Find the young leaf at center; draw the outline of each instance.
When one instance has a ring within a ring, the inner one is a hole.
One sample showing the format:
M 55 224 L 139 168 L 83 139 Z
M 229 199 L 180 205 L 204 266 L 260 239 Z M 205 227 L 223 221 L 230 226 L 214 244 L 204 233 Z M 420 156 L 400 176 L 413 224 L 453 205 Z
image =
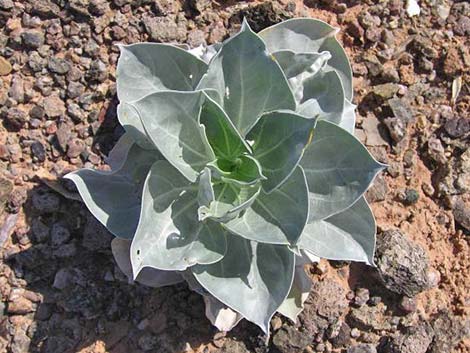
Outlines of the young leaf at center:
M 263 189 L 268 193 L 275 189 L 285 181 L 294 170 L 302 157 L 303 151 L 310 141 L 316 121 L 288 111 L 276 111 L 263 115 L 251 131 L 247 134 L 247 139 L 254 141 L 252 148 L 254 157 L 258 160 L 261 165 L 263 173 L 267 179 L 263 181 Z

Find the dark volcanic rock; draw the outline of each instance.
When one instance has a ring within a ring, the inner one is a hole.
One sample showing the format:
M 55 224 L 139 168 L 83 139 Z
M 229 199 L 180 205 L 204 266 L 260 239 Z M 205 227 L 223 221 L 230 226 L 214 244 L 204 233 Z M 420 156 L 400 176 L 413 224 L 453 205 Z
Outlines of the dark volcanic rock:
M 348 306 L 348 302 L 345 289 L 337 282 L 331 279 L 324 279 L 326 280 L 314 282 L 312 288 L 310 297 L 307 299 L 304 311 L 300 314 L 299 318 L 307 330 L 313 335 L 318 333 L 323 334 L 329 325 L 335 323 L 347 310 Z
M 470 206 L 467 202 L 467 204 L 460 198 L 456 198 L 452 206 L 452 211 L 456 222 L 468 231 L 470 231 Z
M 470 119 L 466 118 L 454 118 L 450 119 L 445 123 L 444 128 L 447 134 L 452 138 L 460 138 L 470 133 Z
M 16 108 L 11 108 L 7 111 L 6 115 L 6 119 L 5 119 L 8 126 L 16 130 L 17 130 L 23 127 L 29 119 L 28 120 L 28 116 L 26 112 L 20 109 Z
M 276 348 L 282 353 L 301 353 L 312 340 L 305 332 L 300 332 L 291 326 L 285 326 L 278 330 L 273 337 L 273 343 Z
M 405 329 L 404 333 L 400 334 L 387 342 L 384 347 L 381 351 L 383 353 L 426 353 L 433 339 L 434 333 L 432 327 L 427 323 L 423 323 L 416 327 L 409 327 Z
M 31 144 L 31 152 L 34 158 L 39 162 L 44 162 L 46 158 L 46 154 L 45 149 L 43 145 L 40 141 L 36 141 Z
M 434 353 L 451 352 L 456 345 L 461 339 L 470 335 L 470 320 L 466 320 L 461 317 L 455 316 L 451 313 L 447 312 L 441 312 L 435 318 L 432 323 L 432 327 L 434 331 L 434 337 L 429 349 L 426 353 Z
M 54 73 L 61 74 L 65 74 L 69 71 L 71 66 L 68 61 L 64 59 L 53 57 L 49 59 L 48 66 L 49 70 Z
M 143 19 L 143 23 L 146 30 L 149 35 L 150 40 L 158 42 L 181 42 L 185 40 L 187 35 L 187 31 L 186 26 L 179 25 L 173 18 L 169 17 L 148 17 Z
M 44 33 L 40 31 L 36 30 L 29 30 L 24 32 L 23 31 L 22 36 L 23 42 L 27 47 L 35 49 L 40 47 L 40 46 L 44 44 L 45 38 Z
M 347 319 L 351 326 L 352 327 L 356 327 L 362 330 L 367 331 L 378 331 L 390 328 L 390 324 L 385 320 L 385 314 L 386 308 L 383 303 L 379 303 L 378 305 L 372 306 L 365 305 L 361 307 L 357 308 L 353 308 L 348 315 Z
M 339 329 L 335 332 L 329 335 L 329 339 L 331 343 L 332 343 L 334 347 L 339 347 L 346 346 L 350 343 L 351 339 L 351 330 L 350 326 L 345 322 L 341 322 L 343 323 L 340 323 Z
M 376 262 L 378 271 L 385 286 L 391 291 L 411 297 L 427 289 L 428 288 L 427 277 L 428 265 L 429 260 L 425 252 L 422 247 L 409 241 L 404 234 L 397 230 L 389 230 L 384 232 L 377 237 Z

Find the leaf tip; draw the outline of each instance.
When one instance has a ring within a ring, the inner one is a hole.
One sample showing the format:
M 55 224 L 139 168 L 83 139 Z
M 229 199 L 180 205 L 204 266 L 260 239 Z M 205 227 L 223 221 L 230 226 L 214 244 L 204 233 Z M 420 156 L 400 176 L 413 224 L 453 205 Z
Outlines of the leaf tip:
M 252 32 L 252 30 L 249 24 L 247 19 L 245 18 L 247 17 L 244 17 L 242 23 L 241 29 L 240 32 L 248 31 Z

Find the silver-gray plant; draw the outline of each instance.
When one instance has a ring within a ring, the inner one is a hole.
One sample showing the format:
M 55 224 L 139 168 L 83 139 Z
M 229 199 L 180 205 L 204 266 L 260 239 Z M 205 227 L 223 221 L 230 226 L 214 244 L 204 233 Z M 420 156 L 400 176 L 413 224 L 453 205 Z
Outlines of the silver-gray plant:
M 239 33 L 219 45 L 189 50 L 169 44 L 144 43 L 122 46 L 117 69 L 118 117 L 126 132 L 108 157 L 111 172 L 83 169 L 66 176 L 76 184 L 83 200 L 94 216 L 116 236 L 111 245 L 119 267 L 134 280 L 153 286 L 164 286 L 186 280 L 191 288 L 204 296 L 207 317 L 221 330 L 229 330 L 244 317 L 268 333 L 270 320 L 276 311 L 295 321 L 310 290 L 310 281 L 304 270 L 304 264 L 320 258 L 359 261 L 372 265 L 375 243 L 375 223 L 373 215 L 363 195 L 382 166 L 353 135 L 355 120 L 351 68 L 344 50 L 335 38 L 336 29 L 321 21 L 310 19 L 292 19 L 268 28 L 256 34 L 245 21 Z

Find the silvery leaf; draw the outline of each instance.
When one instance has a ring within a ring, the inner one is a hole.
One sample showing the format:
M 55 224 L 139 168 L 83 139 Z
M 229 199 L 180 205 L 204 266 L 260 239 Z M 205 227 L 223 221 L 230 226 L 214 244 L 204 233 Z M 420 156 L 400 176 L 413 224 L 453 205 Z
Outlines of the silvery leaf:
M 335 70 L 340 77 L 345 91 L 346 99 L 351 101 L 353 93 L 352 84 L 352 71 L 346 53 L 335 37 L 338 30 L 323 21 L 307 18 L 297 18 L 288 20 L 262 30 L 258 34 L 265 42 L 268 50 L 272 53 L 283 50 L 290 50 L 297 53 L 319 53 L 325 51 L 330 52 L 331 57 L 326 67 L 327 70 Z
M 153 165 L 145 183 L 143 195 L 140 219 L 131 247 L 131 259 L 134 276 L 135 278 L 143 268 L 150 267 L 165 270 L 173 270 L 182 271 L 195 264 L 210 264 L 218 261 L 224 256 L 226 248 L 226 234 L 220 224 L 211 221 L 199 222 L 197 214 L 198 208 L 196 186 L 188 185 L 187 180 L 173 167 L 167 161 L 158 161 Z
M 127 104 L 132 106 L 137 112 L 150 139 L 166 159 L 190 181 L 195 182 L 199 173 L 207 163 L 215 159 L 215 156 L 206 137 L 204 126 L 200 124 L 199 117 L 200 112 L 206 98 L 205 94 L 201 91 L 193 92 L 162 91 L 151 94 L 137 101 Z
M 318 74 L 320 71 L 331 57 L 330 52 L 314 53 L 298 53 L 288 50 L 284 50 L 273 53 L 273 55 L 281 67 L 288 80 L 298 104 L 306 100 L 304 97 L 304 84 L 306 80 Z
M 343 88 L 338 74 L 334 71 L 330 71 L 328 72 L 320 72 L 314 76 L 307 78 L 303 83 L 303 95 L 301 103 L 298 107 L 297 112 L 300 114 L 310 117 L 318 117 L 320 119 L 329 121 L 336 124 L 340 124 L 345 106 L 345 100 Z
M 383 169 L 384 165 L 376 161 L 362 144 L 352 135 L 335 124 L 320 120 L 315 127 L 312 141 L 305 151 L 300 164 L 305 172 L 308 186 L 310 207 L 309 223 L 329 217 L 346 209 L 356 202 L 368 188 L 377 174 Z
M 244 238 L 265 243 L 280 244 L 295 244 L 302 232 L 308 217 L 308 191 L 304 173 L 300 167 L 297 167 L 290 177 L 278 188 L 268 194 L 261 192 L 250 207 L 236 218 L 230 221 L 225 224 L 228 230 Z
M 299 240 L 299 246 L 309 252 L 327 259 L 365 262 L 370 265 L 375 265 L 373 260 L 375 245 L 376 224 L 371 210 L 363 196 L 357 202 L 342 212 L 325 219 L 312 222 L 307 224 Z
M 141 120 L 139 113 L 134 106 L 123 102 L 118 105 L 117 110 L 117 115 L 119 122 L 122 126 L 126 132 L 126 134 L 142 148 L 148 150 L 156 150 L 156 146 L 154 145 L 152 141 L 147 134 Z
M 183 281 L 181 274 L 175 271 L 164 271 L 148 267 L 140 271 L 135 281 L 150 287 L 159 287 L 172 285 Z M 131 241 L 127 239 L 114 238 L 111 243 L 112 253 L 119 268 L 127 277 L 130 283 L 134 282 L 133 277 L 132 267 L 130 259 L 130 251 Z
M 255 123 L 260 115 L 265 112 L 280 109 L 286 109 L 295 110 L 296 104 L 293 96 L 285 77 L 276 61 L 272 59 L 268 53 L 262 40 L 249 28 L 248 24 L 244 22 L 241 31 L 230 39 L 223 43 L 222 47 L 210 62 L 208 70 L 199 83 L 198 89 L 212 89 L 217 93 L 218 101 L 243 137 Z
M 112 158 L 112 164 L 120 168 L 110 171 L 104 171 L 89 169 L 83 169 L 67 174 L 65 178 L 72 180 L 75 184 L 85 204 L 92 214 L 112 233 L 118 237 L 132 239 L 138 223 L 143 185 L 152 164 L 162 156 L 156 151 L 150 151 L 144 150 L 130 141 L 128 135 L 123 135 L 124 145 L 120 147 L 121 162 L 116 158 Z
M 253 242 L 231 234 L 227 239 L 228 245 L 226 256 L 220 261 L 211 265 L 197 265 L 191 268 L 197 280 L 209 293 L 232 309 L 239 313 L 248 320 L 259 326 L 264 332 L 268 333 L 270 319 L 288 295 L 293 280 L 294 264 L 294 254 L 283 246 Z
M 356 106 L 347 100 L 345 100 L 345 106 L 342 117 L 341 121 L 338 125 L 347 131 L 354 136 L 356 117 L 355 112 Z
M 138 100 L 151 93 L 159 91 L 168 90 L 191 91 L 195 89 L 200 79 L 207 69 L 206 63 L 184 50 L 172 45 L 156 43 L 137 43 L 130 45 L 120 45 L 121 55 L 118 61 L 117 70 L 117 91 L 118 97 L 121 102 L 130 102 Z

